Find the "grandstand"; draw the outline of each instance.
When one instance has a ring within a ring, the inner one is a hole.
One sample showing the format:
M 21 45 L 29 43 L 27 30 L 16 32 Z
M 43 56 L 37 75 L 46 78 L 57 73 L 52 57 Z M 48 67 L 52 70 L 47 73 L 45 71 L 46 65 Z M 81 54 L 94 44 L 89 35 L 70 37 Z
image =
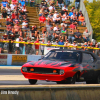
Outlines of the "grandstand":
M 24 54 L 26 54 L 25 48 L 26 48 L 29 46 L 35 50 L 36 44 L 35 46 L 31 45 L 37 40 L 38 37 L 40 44 L 43 39 L 45 40 L 45 45 L 49 43 L 49 41 L 50 41 L 52 45 L 51 46 L 58 40 L 57 45 L 60 45 L 60 41 L 63 40 L 65 46 L 67 40 L 68 44 L 67 46 L 79 46 L 78 45 L 84 47 L 84 42 L 87 42 L 87 46 L 91 46 L 89 45 L 91 44 L 95 45 L 89 41 L 88 42 L 85 38 L 84 40 L 84 31 L 87 29 L 85 21 L 84 16 L 80 16 L 82 15 L 82 11 L 73 7 L 70 9 L 66 8 L 66 11 L 58 6 L 57 7 L 56 2 L 53 2 L 51 5 L 49 1 L 49 3 L 45 4 L 47 2 L 44 0 L 39 4 L 35 4 L 35 7 L 31 7 L 27 6 L 24 8 L 22 8 L 26 5 L 20 7 L 18 2 L 17 5 L 16 3 L 14 10 L 15 16 L 17 16 L 17 20 L 16 18 L 12 18 L 12 15 L 7 17 L 8 18 L 1 18 L 0 21 L 0 31 L 1 41 L 6 41 L 5 43 L 1 43 L 1 50 L 3 54 L 4 52 L 5 54 L 4 49 L 5 51 L 4 44 L 7 43 L 6 53 L 15 53 L 16 54 L 22 53 L 20 50 L 20 44 L 22 48 L 25 51 Z M 49 19 L 48 15 L 53 14 L 52 16 L 56 13 L 57 11 L 59 21 L 54 19 L 50 20 L 51 18 Z M 53 27 L 53 30 L 52 37 L 49 37 L 50 27 Z M 56 31 L 54 31 L 54 27 L 56 30 L 56 25 L 60 31 L 60 33 L 56 33 Z M 41 9 L 45 9 L 42 12 L 42 18 L 39 17 L 41 17 L 39 14 Z M 13 23 L 13 25 L 9 26 L 9 20 L 9 19 L 13 19 L 12 20 L 12 22 L 10 24 Z M 47 19 L 43 22 L 42 23 L 40 19 L 44 20 L 43 19 L 43 18 Z M 16 47 L 16 45 L 19 40 L 18 46 L 17 49 Z M 1 16 L 3 15 L 3 11 L 1 11 Z M 53 11 L 49 10 L 54 7 Z M 77 45 L 75 44 L 73 43 L 77 41 Z M 13 11 L 11 11 L 11 14 L 13 14 Z M 67 14 L 65 17 L 65 11 Z M 18 26 L 16 21 L 16 20 L 18 21 Z M 9 29 L 11 33 L 9 34 Z M 73 36 L 74 38 L 72 42 L 72 40 Z M 18 40 L 17 41 L 17 37 L 18 38 L 20 39 Z M 8 42 L 11 40 L 13 42 Z M 8 10 L 6 10 L 7 12 L 8 14 Z M 12 30 L 14 27 L 14 31 Z M 16 49 L 14 50 L 13 50 L 15 47 Z M 78 23 L 81 22 L 81 24 Z M 65 28 L 65 30 L 62 29 Z M 29 44 L 26 43 L 29 42 Z M 93 50 L 92 50 L 93 52 L 95 51 Z M 35 53 L 36 52 L 32 53 L 35 54 Z M 71 13 L 72 15 L 69 14 Z M 65 32 L 67 33 L 62 33 Z M 17 51 L 19 50 L 20 52 Z M 22 43 L 20 42 L 24 42 Z M 40 50 L 38 51 L 40 52 Z M 42 53 L 38 53 L 40 54 Z M 49 8 L 50 7 L 52 8 Z M 65 20 L 62 20 L 63 19 Z M 52 38 L 54 39 L 51 39 Z M 30 55 L 30 52 L 29 53 Z

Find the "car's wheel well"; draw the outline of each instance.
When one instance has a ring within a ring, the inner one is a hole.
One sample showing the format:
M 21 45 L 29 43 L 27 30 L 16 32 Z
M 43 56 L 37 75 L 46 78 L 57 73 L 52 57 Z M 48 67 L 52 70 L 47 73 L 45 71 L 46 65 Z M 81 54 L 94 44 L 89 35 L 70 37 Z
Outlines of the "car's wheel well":
M 79 81 L 80 77 L 80 71 L 76 72 L 76 81 Z

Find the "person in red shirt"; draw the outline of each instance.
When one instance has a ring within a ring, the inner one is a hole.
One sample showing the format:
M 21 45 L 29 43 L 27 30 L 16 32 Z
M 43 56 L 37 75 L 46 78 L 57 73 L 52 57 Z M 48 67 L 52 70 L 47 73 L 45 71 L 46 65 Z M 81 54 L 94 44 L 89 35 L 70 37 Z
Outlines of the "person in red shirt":
M 35 44 L 35 50 L 37 56 L 39 52 L 39 45 Z M 39 43 L 39 39 L 37 37 L 37 40 L 33 43 Z
M 39 22 L 41 27 L 41 23 L 45 23 L 46 19 L 44 15 L 42 14 L 43 15 L 39 17 Z
M 71 25 L 70 23 L 70 29 L 74 29 L 73 30 L 75 29 L 76 31 L 76 25 L 74 25 L 73 21 Z

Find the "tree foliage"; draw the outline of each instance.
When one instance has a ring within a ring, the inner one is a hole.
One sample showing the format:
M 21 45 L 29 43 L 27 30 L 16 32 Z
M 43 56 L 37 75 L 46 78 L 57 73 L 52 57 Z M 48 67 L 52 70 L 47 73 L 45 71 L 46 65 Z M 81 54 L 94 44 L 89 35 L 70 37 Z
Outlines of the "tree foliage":
M 94 1 L 89 3 L 87 0 L 84 0 L 84 3 L 86 7 L 90 21 L 91 25 L 93 29 L 93 38 L 100 42 L 100 0 L 95 1 L 97 0 L 92 0 Z

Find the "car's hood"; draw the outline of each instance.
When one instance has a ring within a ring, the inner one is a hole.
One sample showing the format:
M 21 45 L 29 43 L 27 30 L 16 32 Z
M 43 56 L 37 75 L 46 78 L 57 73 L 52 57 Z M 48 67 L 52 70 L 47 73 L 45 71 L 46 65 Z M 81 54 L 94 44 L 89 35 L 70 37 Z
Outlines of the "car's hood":
M 71 62 L 58 61 L 46 60 L 38 60 L 40 61 L 35 61 L 37 62 L 33 61 L 29 62 L 23 65 L 23 67 L 66 67 L 71 65 Z

